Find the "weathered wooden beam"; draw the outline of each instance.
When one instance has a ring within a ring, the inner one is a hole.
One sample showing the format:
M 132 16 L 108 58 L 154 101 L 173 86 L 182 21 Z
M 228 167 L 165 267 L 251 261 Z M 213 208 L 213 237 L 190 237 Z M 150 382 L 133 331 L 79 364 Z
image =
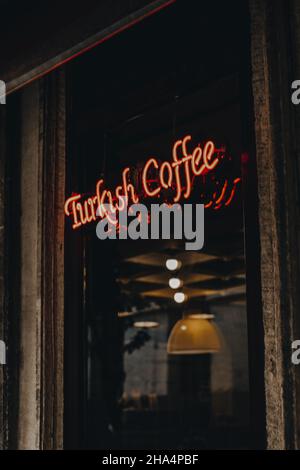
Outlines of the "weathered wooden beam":
M 266 412 L 268 448 L 273 449 L 296 449 L 299 445 L 299 419 L 297 415 L 295 389 L 297 371 L 291 361 L 291 344 L 293 339 L 298 339 L 300 331 L 296 327 L 296 319 L 299 314 L 299 269 L 300 265 L 298 232 L 300 219 L 298 199 L 299 175 L 299 136 L 299 112 L 294 109 L 290 97 L 291 82 L 297 78 L 292 73 L 296 57 L 296 51 L 291 34 L 291 26 L 296 16 L 298 23 L 300 18 L 299 11 L 291 10 L 291 3 L 283 0 L 250 0 L 251 18 L 252 64 L 258 183 L 261 260 L 262 300 L 264 325 Z M 298 126 L 294 114 L 298 113 Z
M 113 2 L 106 0 L 99 2 L 97 7 L 86 9 L 82 8 L 78 13 L 78 17 L 69 22 L 66 18 L 64 27 L 57 31 L 54 24 L 48 35 L 47 39 L 33 34 L 32 43 L 26 50 L 21 46 L 18 54 L 13 56 L 9 54 L 1 68 L 1 79 L 7 83 L 7 93 L 11 93 L 38 78 L 61 66 L 70 60 L 97 46 L 101 43 L 167 6 L 173 3 L 177 0 L 117 0 Z M 28 20 L 27 33 L 32 34 L 31 30 L 40 29 L 35 22 L 48 23 L 44 15 L 32 15 Z M 2 42 L 10 51 L 9 36 L 2 38 Z M 22 43 L 21 31 L 19 35 L 15 33 L 20 45 Z

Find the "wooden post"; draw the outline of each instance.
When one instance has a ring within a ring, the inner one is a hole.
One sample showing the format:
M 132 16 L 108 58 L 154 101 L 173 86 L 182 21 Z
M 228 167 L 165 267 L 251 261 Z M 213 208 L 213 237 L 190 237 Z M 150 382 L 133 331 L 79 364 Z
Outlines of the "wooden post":
M 299 127 L 295 118 L 298 111 L 293 107 L 290 96 L 291 84 L 295 77 L 292 72 L 296 55 L 290 27 L 295 19 L 290 3 L 283 0 L 250 0 L 251 22 L 252 64 L 258 181 L 260 238 L 261 256 L 262 299 L 264 326 L 266 411 L 267 439 L 269 449 L 294 449 L 299 447 L 299 417 L 297 413 L 296 397 L 297 369 L 291 362 L 291 342 L 300 337 L 299 324 L 296 319 L 299 315 L 299 268 L 300 264 L 299 249 L 299 149 Z
M 64 258 L 64 217 L 63 213 L 65 169 L 65 106 L 64 73 L 60 71 L 45 78 L 22 92 L 21 191 L 21 326 L 21 355 L 18 436 L 18 448 L 23 449 L 58 449 L 63 447 L 63 374 Z

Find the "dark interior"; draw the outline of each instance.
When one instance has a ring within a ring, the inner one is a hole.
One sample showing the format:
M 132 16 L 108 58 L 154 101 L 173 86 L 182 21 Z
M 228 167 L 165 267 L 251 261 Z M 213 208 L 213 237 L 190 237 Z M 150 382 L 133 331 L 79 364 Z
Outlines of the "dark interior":
M 249 399 L 247 309 L 246 288 L 251 280 L 246 276 L 243 184 L 240 183 L 230 205 L 207 209 L 205 213 L 205 246 L 200 252 L 186 251 L 179 240 L 101 241 L 95 236 L 96 223 L 74 231 L 67 220 L 66 235 L 66 299 L 65 428 L 67 448 L 128 449 L 188 449 L 249 448 L 253 444 L 249 423 Z M 68 65 L 69 105 L 70 112 L 67 157 L 67 193 L 92 194 L 98 178 L 104 178 L 108 188 L 117 185 L 125 165 L 137 172 L 152 154 L 163 160 L 170 159 L 173 142 L 188 133 L 201 142 L 212 139 L 226 148 L 226 157 L 214 178 L 195 182 L 189 202 L 198 203 L 205 192 L 212 194 L 223 186 L 225 181 L 243 177 L 249 117 L 245 105 L 249 98 L 250 89 L 247 81 L 248 47 L 248 14 L 245 2 L 228 1 L 221 4 L 181 1 L 122 33 Z M 211 314 L 222 337 L 222 350 L 217 354 L 174 356 L 167 354 L 167 343 L 172 327 L 185 314 L 199 312 Z M 165 264 L 170 257 L 180 260 L 182 265 L 179 273 L 187 300 L 182 304 L 175 304 Z

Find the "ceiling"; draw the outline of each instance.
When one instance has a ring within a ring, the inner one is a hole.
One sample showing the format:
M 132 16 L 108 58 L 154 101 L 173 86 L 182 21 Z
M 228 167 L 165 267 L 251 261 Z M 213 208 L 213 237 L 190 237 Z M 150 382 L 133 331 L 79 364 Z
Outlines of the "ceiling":
M 231 235 L 235 242 L 230 244 L 232 250 L 228 251 L 228 243 L 222 243 L 221 238 L 216 246 L 200 252 L 184 251 L 182 243 L 173 241 L 161 242 L 152 247 L 151 241 L 147 241 L 140 245 L 138 253 L 130 253 L 130 244 L 120 246 L 121 260 L 117 277 L 125 312 L 132 314 L 145 313 L 145 309 L 151 313 L 152 309 L 158 308 L 165 310 L 176 309 L 198 311 L 217 303 L 230 304 L 244 304 L 246 291 L 245 280 L 245 264 L 243 255 L 242 236 L 240 232 L 240 238 L 233 234 Z M 182 262 L 179 270 L 174 272 L 168 271 L 165 263 L 168 258 L 175 258 Z M 178 277 L 184 285 L 176 290 L 169 288 L 169 280 L 173 277 Z M 186 296 L 185 304 L 175 304 L 174 293 L 178 291 L 183 292 Z M 141 251 L 144 244 L 144 252 Z

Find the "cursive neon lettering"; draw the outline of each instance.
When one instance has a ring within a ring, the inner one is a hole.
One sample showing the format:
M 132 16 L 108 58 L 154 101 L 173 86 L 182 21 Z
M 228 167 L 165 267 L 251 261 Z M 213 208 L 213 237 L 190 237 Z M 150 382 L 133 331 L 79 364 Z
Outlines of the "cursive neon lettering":
M 147 160 L 141 172 L 141 189 L 145 197 L 152 198 L 161 197 L 164 190 L 168 190 L 168 203 L 173 204 L 177 203 L 182 199 L 188 199 L 191 194 L 195 177 L 206 174 L 215 170 L 220 162 L 225 149 L 216 149 L 214 142 L 210 140 L 203 145 L 198 144 L 193 147 L 191 135 L 187 135 L 182 139 L 176 140 L 172 149 L 172 161 L 159 162 L 156 158 L 152 157 Z M 73 195 L 66 200 L 64 208 L 66 216 L 73 218 L 72 228 L 76 229 L 88 223 L 95 221 L 98 217 L 103 218 L 107 217 L 112 224 L 116 224 L 116 213 L 124 210 L 126 205 L 130 202 L 137 204 L 140 199 L 136 188 L 130 178 L 130 168 L 126 167 L 122 172 L 122 182 L 112 190 L 106 189 L 104 179 L 97 180 L 95 196 L 83 200 L 80 194 Z M 232 184 L 227 180 L 223 183 L 221 191 L 215 192 L 207 202 L 204 207 L 218 210 L 221 206 L 230 206 L 241 178 L 236 178 Z

